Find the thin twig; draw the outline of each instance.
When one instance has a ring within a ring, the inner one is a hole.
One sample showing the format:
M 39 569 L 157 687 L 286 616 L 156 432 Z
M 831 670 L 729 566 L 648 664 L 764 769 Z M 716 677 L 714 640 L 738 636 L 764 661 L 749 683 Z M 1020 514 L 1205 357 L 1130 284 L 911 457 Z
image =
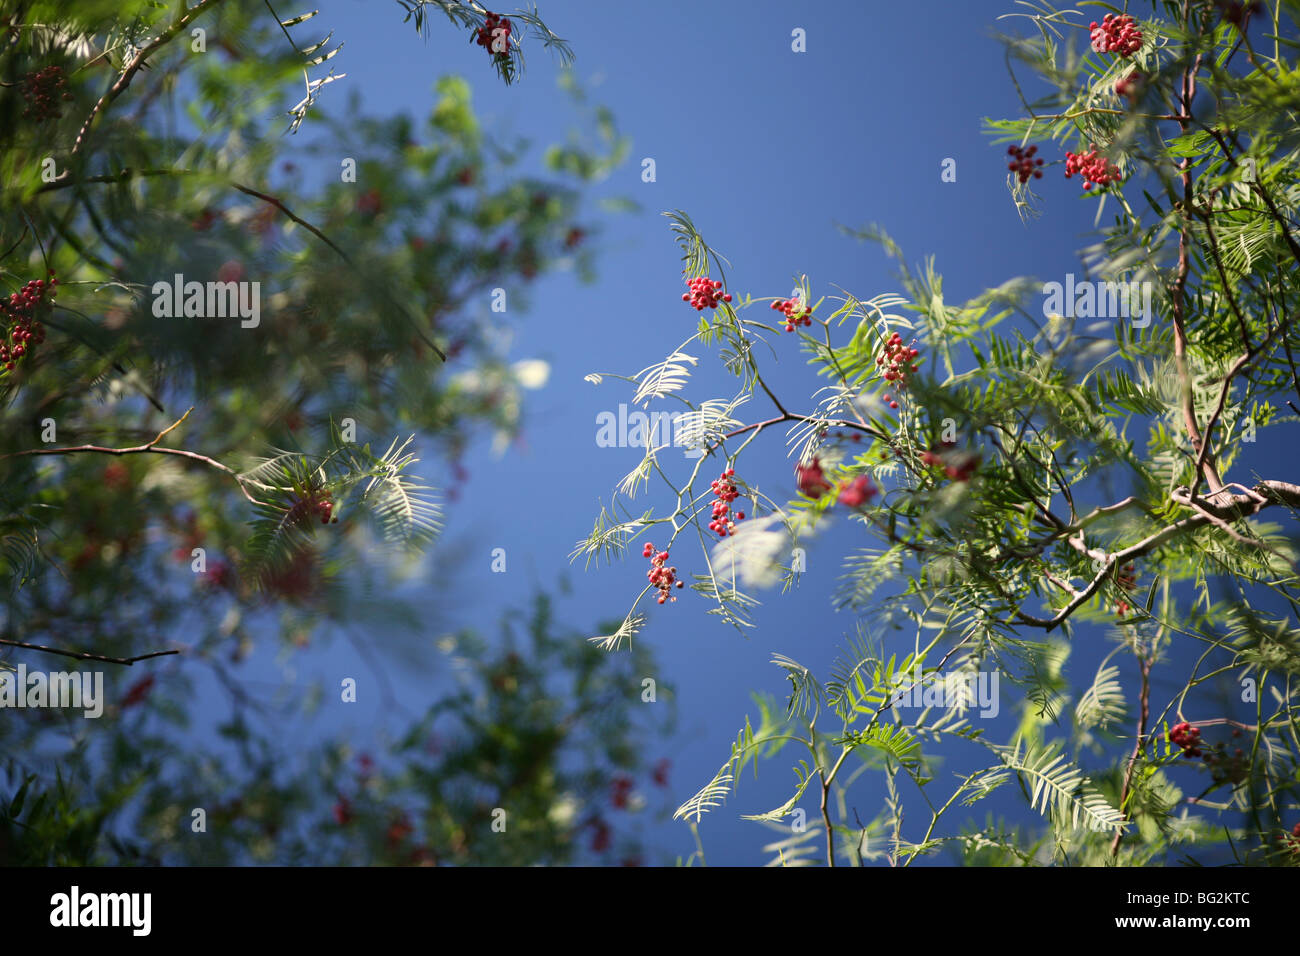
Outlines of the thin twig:
M 85 652 L 74 652 L 46 646 L 4 639 L 0 639 L 0 645 L 8 646 L 58 655 L 79 660 L 92 661 L 130 666 L 139 661 L 165 656 L 180 654 L 179 650 L 159 651 L 127 658 L 113 657 Z
M 325 243 L 343 259 L 353 269 L 357 268 L 356 264 L 350 256 L 316 227 L 299 217 L 286 207 L 282 201 L 275 197 L 238 183 L 232 183 L 235 189 L 246 194 L 260 199 L 270 204 L 291 220 L 309 231 Z M 439 346 L 427 337 L 414 319 L 399 302 L 388 293 L 385 285 L 381 284 L 378 289 L 400 311 L 405 314 L 422 341 L 433 350 L 441 361 L 446 362 L 448 357 Z
M 202 454 L 182 449 L 156 447 L 158 442 L 185 421 L 193 410 L 192 406 L 182 417 L 162 431 L 154 438 L 145 444 L 123 448 L 116 448 L 89 444 L 51 448 L 29 449 L 0 456 L 0 460 L 17 457 L 87 453 L 109 454 L 118 456 L 127 454 L 150 453 L 176 456 L 203 463 L 234 478 L 247 500 L 255 504 L 259 503 L 248 491 L 244 484 L 254 484 L 260 487 L 269 487 L 245 478 L 223 463 Z
M 1121 816 L 1124 820 L 1129 820 L 1129 815 L 1125 807 L 1129 794 L 1133 776 L 1138 759 L 1145 745 L 1147 723 L 1149 716 L 1149 703 L 1151 660 L 1147 658 L 1140 658 L 1141 687 L 1140 694 L 1140 716 L 1134 748 L 1128 760 L 1122 786 L 1119 804 Z M 1123 828 L 1116 830 L 1111 846 L 1110 854 L 1112 859 L 1117 856 L 1123 835 Z

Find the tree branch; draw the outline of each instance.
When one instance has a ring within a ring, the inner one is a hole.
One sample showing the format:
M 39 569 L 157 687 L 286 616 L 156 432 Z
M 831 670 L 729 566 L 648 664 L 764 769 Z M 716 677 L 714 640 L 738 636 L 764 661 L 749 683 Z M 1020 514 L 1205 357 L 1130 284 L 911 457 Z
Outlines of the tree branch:
M 0 645 L 43 652 L 80 660 L 107 663 L 130 666 L 137 662 L 158 657 L 179 654 L 179 650 L 159 651 L 127 658 L 121 658 L 95 654 L 86 652 L 76 652 L 23 642 L 0 639 Z
M 1211 524 L 1224 529 L 1226 523 L 1255 515 L 1264 508 L 1279 504 L 1300 507 L 1300 485 L 1276 480 L 1263 480 L 1241 495 L 1217 495 L 1217 503 L 1205 499 L 1193 498 L 1191 490 L 1184 487 L 1174 489 L 1170 496 L 1172 501 L 1197 513 L 1170 524 L 1137 543 L 1119 551 L 1099 554 L 1080 546 L 1080 550 L 1103 562 L 1103 567 L 1084 590 L 1076 593 L 1077 597 L 1050 619 L 1033 616 L 1019 610 L 1014 611 L 1015 618 L 1025 624 L 1051 631 L 1061 624 L 1095 593 L 1115 566 L 1150 553 L 1181 533 Z M 1249 544 L 1271 550 L 1267 545 L 1247 540 Z
M 134 76 L 144 64 L 145 59 L 159 48 L 167 44 L 186 28 L 194 19 L 222 0 L 201 0 L 196 6 L 187 11 L 150 43 L 138 50 L 116 81 L 98 100 L 81 126 L 71 151 L 73 157 L 81 151 L 91 126 L 97 117 L 103 112 L 126 90 Z
M 248 493 L 245 483 L 252 484 L 265 488 L 269 487 L 242 477 L 230 467 L 210 457 L 188 450 L 156 447 L 157 443 L 170 432 L 182 424 L 193 410 L 192 406 L 180 419 L 162 431 L 150 441 L 142 445 L 123 448 L 115 448 L 90 444 L 52 448 L 31 449 L 0 456 L 0 460 L 17 457 L 70 454 L 86 452 L 116 455 L 151 453 L 177 456 L 202 463 L 234 478 L 247 500 L 255 504 L 260 503 Z
M 1120 796 L 1119 808 L 1122 819 L 1127 821 L 1130 817 L 1125 808 L 1138 758 L 1141 754 L 1145 743 L 1147 732 L 1146 728 L 1149 716 L 1150 674 L 1152 663 L 1148 658 L 1140 658 L 1141 687 L 1140 694 L 1140 716 L 1134 748 L 1127 763 Z M 1123 827 L 1116 831 L 1111 845 L 1110 854 L 1113 860 L 1117 855 L 1123 836 Z

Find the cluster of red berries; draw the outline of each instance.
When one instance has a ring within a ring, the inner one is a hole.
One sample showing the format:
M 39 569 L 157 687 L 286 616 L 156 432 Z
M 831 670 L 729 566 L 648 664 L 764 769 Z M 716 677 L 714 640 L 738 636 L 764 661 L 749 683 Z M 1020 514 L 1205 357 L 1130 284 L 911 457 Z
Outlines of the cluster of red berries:
M 702 311 L 706 308 L 716 309 L 719 301 L 731 303 L 732 297 L 730 293 L 720 294 L 722 283 L 704 276 L 695 278 L 688 281 L 689 292 L 682 294 L 682 300 L 688 303 L 698 311 Z
M 1092 47 L 1098 53 L 1117 53 L 1123 57 L 1132 56 L 1142 47 L 1143 35 L 1131 16 L 1107 14 L 1099 25 L 1095 20 L 1089 24 Z
M 634 788 L 634 783 L 631 777 L 621 774 L 614 777 L 611 782 L 611 804 L 618 809 L 626 809 Z
M 0 343 L 0 373 L 12 371 L 20 360 L 30 356 L 32 349 L 45 341 L 45 332 L 43 324 L 35 319 L 36 309 L 55 298 L 58 283 L 52 271 L 48 280 L 32 279 L 19 291 L 11 294 L 7 300 L 0 298 L 0 326 L 5 330 Z
M 889 382 L 894 382 L 899 390 L 906 390 L 908 376 L 918 370 L 918 366 L 912 363 L 920 353 L 915 347 L 904 345 L 900 334 L 895 331 L 886 342 L 883 352 L 876 360 L 876 364 L 882 367 L 883 378 Z M 891 409 L 898 409 L 898 402 L 887 392 L 882 397 Z
M 119 490 L 127 487 L 130 481 L 130 473 L 126 465 L 118 461 L 114 461 L 106 465 L 102 474 L 102 481 L 105 488 Z
M 484 26 L 478 29 L 474 36 L 474 42 L 499 59 L 506 59 L 509 55 L 510 36 L 512 31 L 510 19 L 488 11 L 485 18 Z
M 205 585 L 213 588 L 229 590 L 235 586 L 235 575 L 234 568 L 224 560 L 219 559 L 214 561 L 205 573 L 202 580 Z
M 1297 823 L 1290 833 L 1281 833 L 1277 834 L 1277 841 L 1284 844 L 1286 849 L 1296 856 L 1300 857 L 1300 823 Z
M 297 499 L 291 506 L 286 516 L 286 524 L 294 524 L 318 516 L 321 524 L 337 523 L 338 518 L 332 515 L 333 505 L 330 492 L 325 490 L 314 490 Z
M 866 505 L 878 492 L 867 475 L 861 475 L 842 485 L 838 497 L 838 503 L 851 508 L 860 508 Z
M 1249 772 L 1250 760 L 1241 747 L 1235 747 L 1230 756 L 1225 745 L 1216 745 L 1203 754 L 1203 760 L 1210 770 L 1212 778 L 1217 785 L 1228 782 L 1235 784 L 1245 779 Z M 1234 736 L 1240 736 L 1240 730 L 1234 730 Z
M 670 554 L 666 551 L 656 552 L 652 543 L 646 542 L 643 548 L 643 557 L 650 558 L 652 566 L 647 572 L 647 576 L 651 584 L 660 591 L 656 603 L 662 604 L 669 600 L 671 591 L 674 587 L 680 589 L 684 587 L 684 583 L 676 578 L 677 569 L 673 567 L 664 567 Z M 676 597 L 672 595 L 671 600 L 676 602 Z
M 371 189 L 358 196 L 355 209 L 364 217 L 373 218 L 383 211 L 384 207 L 383 197 L 377 189 Z M 272 213 L 276 212 L 274 207 L 269 207 Z
M 1183 756 L 1192 758 L 1204 756 L 1200 746 L 1200 730 L 1183 721 L 1170 728 L 1168 732 L 1168 741 L 1183 749 Z
M 805 465 L 801 464 L 796 466 L 796 478 L 799 491 L 815 500 L 820 498 L 824 493 L 832 489 L 832 485 L 825 477 L 818 458 L 813 458 L 809 464 Z
M 37 122 L 61 118 L 62 114 L 58 104 L 60 100 L 70 100 L 74 97 L 66 90 L 66 82 L 62 68 L 58 66 L 50 66 L 41 70 L 27 73 L 23 80 L 23 94 L 27 103 L 22 115 L 33 119 Z
M 173 557 L 178 561 L 190 561 L 192 549 L 201 545 L 203 541 L 203 529 L 199 526 L 197 516 L 190 511 L 183 521 L 169 514 L 164 517 L 164 522 L 170 530 L 179 534 L 183 542 L 173 550 Z
M 1037 145 L 1030 146 L 1026 149 L 1015 145 L 1008 148 L 1008 155 L 1014 158 L 1008 165 L 1008 169 L 1016 173 L 1020 183 L 1024 184 L 1030 178 L 1042 178 L 1042 171 L 1036 168 L 1045 164 L 1042 158 L 1034 159 L 1038 149 Z
M 196 217 L 191 221 L 191 228 L 195 231 L 206 231 L 221 218 L 220 212 L 210 207 L 204 207 Z
M 1131 591 L 1136 587 L 1137 579 L 1134 565 L 1130 563 L 1117 571 L 1116 580 L 1118 587 L 1127 592 Z M 1117 602 L 1115 609 L 1116 615 L 1122 617 L 1134 608 L 1125 597 Z
M 333 808 L 333 814 L 336 824 L 340 826 L 346 826 L 351 823 L 354 817 L 350 800 L 341 794 Z
M 390 821 L 385 834 L 386 843 L 390 851 L 397 851 L 414 832 L 414 828 L 405 814 L 401 814 Z
M 835 488 L 827 478 L 822 468 L 819 458 L 813 458 L 810 463 L 796 465 L 796 479 L 799 491 L 815 501 Z M 860 475 L 852 479 L 841 482 L 837 495 L 837 502 L 849 508 L 862 508 L 872 500 L 879 492 L 868 475 Z
M 1070 178 L 1076 173 L 1082 175 L 1084 180 L 1083 189 L 1088 191 L 1094 184 L 1105 186 L 1120 179 L 1120 171 L 1116 165 L 1098 154 L 1094 144 L 1089 152 L 1077 154 L 1067 151 L 1065 177 Z
M 1216 784 L 1241 782 L 1247 775 L 1249 768 L 1249 757 L 1240 746 L 1236 746 L 1230 755 L 1225 744 L 1204 745 L 1200 735 L 1200 730 L 1185 721 L 1170 728 L 1167 739 L 1182 749 L 1184 757 L 1202 759 L 1211 773 L 1213 779 Z M 1241 729 L 1234 729 L 1231 734 L 1235 738 L 1242 737 Z
M 609 827 L 602 818 L 597 817 L 588 824 L 594 828 L 590 846 L 593 852 L 600 853 L 608 849 L 611 842 L 611 832 Z
M 945 441 L 933 446 L 920 456 L 922 463 L 928 467 L 941 467 L 949 479 L 961 482 L 969 482 L 981 461 L 978 455 L 958 452 L 955 442 Z
M 671 761 L 667 758 L 661 758 L 654 766 L 652 773 L 652 779 L 656 786 L 663 787 L 668 786 L 668 776 L 671 765 Z
M 778 300 L 771 303 L 770 308 L 781 311 L 786 317 L 785 331 L 792 332 L 799 326 L 811 326 L 812 309 L 805 306 L 801 299 L 795 298 L 786 300 Z
M 735 523 L 744 519 L 744 512 L 737 511 L 733 513 L 730 505 L 739 495 L 736 485 L 730 480 L 734 475 L 734 469 L 727 469 L 722 472 L 719 478 L 710 484 L 716 499 L 712 502 L 712 518 L 708 528 L 724 538 L 733 533 Z
M 1137 96 L 1144 77 L 1138 70 L 1132 70 L 1115 81 L 1114 92 L 1117 97 L 1132 99 Z

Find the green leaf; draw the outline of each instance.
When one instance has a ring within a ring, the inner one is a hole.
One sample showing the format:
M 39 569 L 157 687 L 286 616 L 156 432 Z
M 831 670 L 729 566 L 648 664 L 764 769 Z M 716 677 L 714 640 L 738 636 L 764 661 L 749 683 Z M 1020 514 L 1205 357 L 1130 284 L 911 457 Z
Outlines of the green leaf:
M 24 780 L 10 803 L 8 811 L 8 815 L 11 819 L 15 819 L 21 814 L 30 785 L 36 778 L 36 774 L 29 774 Z

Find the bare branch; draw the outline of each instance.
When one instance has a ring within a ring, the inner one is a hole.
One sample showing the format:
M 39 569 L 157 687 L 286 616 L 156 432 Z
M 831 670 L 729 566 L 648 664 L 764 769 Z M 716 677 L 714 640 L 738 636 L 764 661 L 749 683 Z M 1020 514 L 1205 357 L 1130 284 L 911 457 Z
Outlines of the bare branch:
M 107 663 L 130 666 L 137 662 L 158 657 L 179 654 L 179 650 L 159 651 L 127 658 L 120 658 L 84 652 L 69 651 L 51 647 L 23 642 L 0 639 L 1 645 L 53 654 L 79 660 Z

